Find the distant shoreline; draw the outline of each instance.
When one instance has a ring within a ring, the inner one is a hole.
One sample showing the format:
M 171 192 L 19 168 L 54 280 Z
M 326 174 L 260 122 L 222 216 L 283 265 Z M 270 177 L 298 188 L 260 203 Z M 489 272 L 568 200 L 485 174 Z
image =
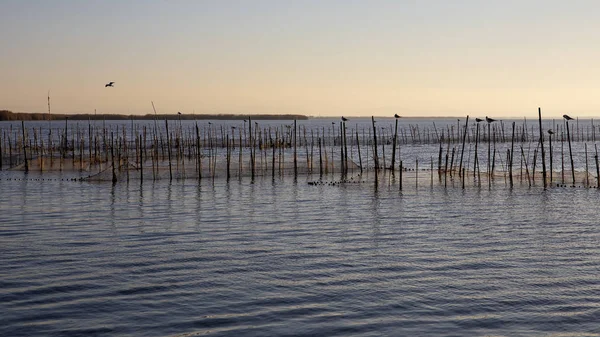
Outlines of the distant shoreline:
M 267 114 L 253 115 L 231 114 L 158 114 L 134 115 L 112 114 L 59 114 L 37 113 L 14 112 L 6 110 L 0 110 L 0 121 L 35 121 L 64 120 L 67 118 L 71 120 L 152 120 L 156 119 L 161 120 L 219 120 L 244 120 L 248 119 L 257 120 L 308 120 L 309 116 L 292 114 Z

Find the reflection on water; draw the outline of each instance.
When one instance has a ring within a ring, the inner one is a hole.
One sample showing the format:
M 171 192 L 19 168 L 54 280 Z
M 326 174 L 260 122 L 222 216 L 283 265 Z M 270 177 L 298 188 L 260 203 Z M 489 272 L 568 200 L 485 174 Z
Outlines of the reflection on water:
M 600 260 L 596 205 L 599 197 L 596 189 L 557 188 L 544 191 L 540 188 L 447 188 L 425 185 L 398 190 L 398 185 L 382 183 L 376 190 L 373 184 L 308 185 L 306 180 L 289 178 L 217 181 L 198 184 L 196 180 L 166 181 L 122 184 L 1 179 L 0 218 L 0 307 L 2 336 L 103 335 L 185 336 L 194 335 L 234 336 L 239 335 L 544 335 L 556 333 L 589 335 L 599 333 L 600 310 Z

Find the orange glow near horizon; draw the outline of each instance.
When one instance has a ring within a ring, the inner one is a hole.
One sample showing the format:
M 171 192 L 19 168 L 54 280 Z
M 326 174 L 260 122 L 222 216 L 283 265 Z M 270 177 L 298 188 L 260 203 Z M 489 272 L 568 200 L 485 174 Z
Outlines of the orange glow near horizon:
M 545 117 L 552 118 L 568 113 L 582 117 L 600 117 L 600 104 L 595 94 L 600 84 L 600 68 L 596 64 L 600 54 L 597 34 L 600 24 L 594 17 L 600 5 L 594 2 L 567 5 L 557 1 L 525 2 L 510 1 L 494 4 L 466 1 L 456 4 L 432 1 L 413 3 L 398 1 L 349 2 L 341 1 L 284 3 L 268 0 L 253 2 L 130 2 L 108 4 L 64 1 L 49 3 L 8 2 L 1 4 L 0 32 L 7 48 L 0 67 L 3 78 L 0 88 L 0 108 L 20 112 L 46 112 L 49 89 L 53 113 L 90 113 L 141 114 L 152 113 L 152 100 L 160 113 L 301 114 L 312 116 L 386 116 L 398 113 L 404 116 L 459 116 L 480 114 L 507 117 L 535 116 L 540 105 Z M 109 81 L 115 81 L 114 89 L 103 87 Z

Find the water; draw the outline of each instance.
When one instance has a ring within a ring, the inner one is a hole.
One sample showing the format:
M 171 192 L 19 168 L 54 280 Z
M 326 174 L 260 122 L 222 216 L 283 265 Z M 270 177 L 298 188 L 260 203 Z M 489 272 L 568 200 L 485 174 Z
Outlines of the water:
M 274 336 L 297 335 L 323 336 L 440 335 L 600 335 L 600 230 L 597 218 L 598 190 L 577 188 L 530 189 L 520 186 L 511 190 L 500 184 L 491 188 L 445 188 L 435 185 L 406 186 L 400 193 L 396 185 L 383 182 L 376 191 L 372 183 L 308 186 L 309 176 L 295 182 L 292 177 L 271 178 L 209 181 L 184 180 L 109 184 L 74 181 L 24 179 L 23 172 L 0 172 L 0 335 L 5 336 Z

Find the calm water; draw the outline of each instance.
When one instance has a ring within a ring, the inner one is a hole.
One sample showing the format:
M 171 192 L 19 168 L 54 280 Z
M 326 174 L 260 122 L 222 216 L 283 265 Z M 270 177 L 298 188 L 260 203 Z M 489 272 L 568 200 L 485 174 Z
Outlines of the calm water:
M 600 231 L 597 207 L 600 197 L 597 189 L 554 188 L 544 192 L 539 188 L 453 188 L 407 186 L 401 194 L 395 185 L 382 184 L 376 191 L 371 183 L 330 186 L 309 186 L 305 179 L 269 179 L 204 182 L 193 180 L 111 184 L 54 180 L 20 180 L 22 172 L 0 172 L 0 336 L 241 336 L 317 335 L 321 336 L 442 335 L 600 335 Z

